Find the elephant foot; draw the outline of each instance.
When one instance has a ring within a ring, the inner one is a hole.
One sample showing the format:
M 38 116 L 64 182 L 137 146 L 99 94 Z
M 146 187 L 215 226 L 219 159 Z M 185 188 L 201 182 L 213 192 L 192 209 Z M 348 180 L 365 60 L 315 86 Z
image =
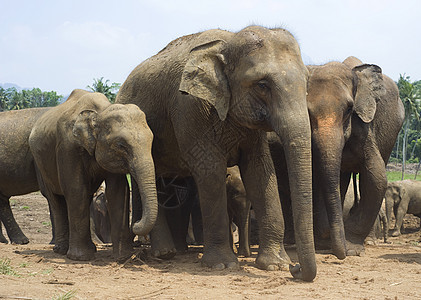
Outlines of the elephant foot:
M 235 270 L 239 269 L 239 263 L 237 258 L 232 251 L 228 247 L 228 251 L 215 250 L 209 250 L 204 253 L 202 257 L 201 262 L 202 266 L 211 268 L 215 270 L 221 270 L 226 269 Z
M 176 252 L 179 254 L 182 254 L 187 253 L 188 249 L 188 246 L 186 241 L 183 242 L 179 241 L 181 242 L 176 242 L 175 245 Z
M 95 249 L 92 249 L 92 247 L 86 248 L 82 248 L 70 247 L 67 253 L 67 257 L 72 260 L 81 261 L 85 261 L 94 259 L 95 255 L 94 254 L 96 251 L 96 246 Z
M 394 230 L 391 235 L 393 237 L 397 237 L 401 235 L 401 232 L 398 230 Z
M 22 245 L 27 244 L 29 243 L 29 239 L 22 233 L 21 234 L 17 234 L 13 236 L 9 237 L 12 244 L 17 244 Z
M 282 246 L 282 250 L 278 253 L 274 251 L 260 250 L 259 253 L 258 257 L 256 259 L 256 263 L 257 267 L 261 269 L 270 271 L 283 270 L 288 270 L 289 264 L 292 262 Z
M 364 243 L 366 244 L 364 245 L 376 245 L 378 244 L 376 240 L 371 238 L 367 238 L 369 239 L 366 239 Z
M 63 255 L 67 254 L 69 247 L 67 243 L 61 243 L 63 244 L 58 243 L 54 245 L 53 250 L 56 253 Z
M 4 236 L 1 231 L 0 229 L 0 243 L 4 243 L 7 244 L 8 242 L 8 241 Z
M 350 240 L 347 237 L 346 244 L 346 256 L 360 256 L 364 255 L 365 250 L 364 246 L 364 242 L 362 242 Z
M 155 249 L 152 247 L 151 251 L 153 256 L 162 259 L 170 259 L 174 257 L 176 255 L 177 251 L 174 247 L 170 249 L 166 248 L 166 247 L 159 249 Z
M 162 259 L 170 259 L 174 257 L 176 255 L 177 251 L 175 247 L 171 236 L 159 233 L 158 234 L 154 233 L 156 234 L 151 235 L 151 252 L 153 256 Z

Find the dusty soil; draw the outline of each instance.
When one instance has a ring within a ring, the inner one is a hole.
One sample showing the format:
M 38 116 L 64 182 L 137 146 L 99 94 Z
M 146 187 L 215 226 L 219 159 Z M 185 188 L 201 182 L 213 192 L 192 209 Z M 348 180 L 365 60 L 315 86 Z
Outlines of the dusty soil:
M 46 200 L 38 192 L 26 196 L 12 197 L 11 201 L 16 219 L 31 242 L 27 245 L 0 244 L 0 299 L 69 299 L 64 296 L 72 296 L 72 299 L 253 299 L 421 299 L 421 240 L 418 217 L 406 216 L 404 235 L 390 239 L 391 245 L 379 241 L 378 245 L 366 247 L 365 255 L 360 257 L 347 257 L 343 262 L 326 253 L 317 253 L 318 274 L 314 282 L 306 283 L 294 280 L 288 271 L 278 271 L 268 272 L 257 269 L 254 263 L 256 248 L 254 247 L 253 258 L 240 258 L 241 269 L 237 271 L 214 271 L 202 268 L 200 264 L 201 247 L 191 247 L 187 255 L 180 255 L 169 261 L 154 260 L 148 254 L 148 250 L 138 250 L 142 255 L 120 263 L 113 260 L 111 248 L 107 245 L 99 245 L 95 260 L 88 262 L 75 262 L 53 252 L 52 246 L 48 244 L 51 238 L 51 227 Z M 291 259 L 296 260 L 294 249 L 288 249 Z

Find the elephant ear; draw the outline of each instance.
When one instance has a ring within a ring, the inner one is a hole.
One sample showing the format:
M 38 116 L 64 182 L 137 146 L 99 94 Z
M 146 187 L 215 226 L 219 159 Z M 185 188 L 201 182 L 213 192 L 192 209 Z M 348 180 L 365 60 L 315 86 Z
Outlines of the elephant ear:
M 373 120 L 376 110 L 377 103 L 380 99 L 386 92 L 383 83 L 383 79 L 382 72 L 381 68 L 376 65 L 368 64 L 364 64 L 355 67 L 352 69 L 357 78 L 356 82 L 355 101 L 354 107 L 355 111 L 362 121 L 366 123 L 370 123 Z
M 228 112 L 231 95 L 228 80 L 224 72 L 225 56 L 221 53 L 225 46 L 226 42 L 221 40 L 216 40 L 196 47 L 191 50 L 183 71 L 179 89 L 182 93 L 189 94 L 193 96 L 208 101 L 217 111 L 218 115 L 221 120 L 225 120 Z
M 402 185 L 400 185 L 398 190 L 399 194 L 400 201 L 402 201 L 404 198 L 406 194 L 406 190 L 404 186 Z
M 97 125 L 97 112 L 93 110 L 85 110 L 80 112 L 76 119 L 75 123 L 74 123 L 72 132 L 75 139 L 78 144 L 87 150 L 90 155 L 93 156 L 95 150 L 97 138 L 96 123 Z

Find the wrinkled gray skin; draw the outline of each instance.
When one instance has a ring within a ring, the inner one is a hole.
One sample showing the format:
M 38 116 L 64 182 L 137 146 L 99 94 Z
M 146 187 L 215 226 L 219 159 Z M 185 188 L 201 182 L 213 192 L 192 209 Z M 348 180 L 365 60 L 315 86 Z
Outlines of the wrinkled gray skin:
M 316 243 L 319 247 L 331 247 L 335 255 L 342 260 L 347 255 L 359 255 L 364 249 L 363 243 L 374 223 L 379 211 L 387 184 L 385 167 L 404 119 L 404 109 L 395 83 L 388 77 L 382 74 L 379 66 L 364 64 L 355 57 L 349 57 L 343 63 L 333 62 L 320 66 L 308 66 L 310 73 L 307 100 L 312 133 L 314 220 Z M 342 205 L 352 173 L 359 173 L 361 199 L 344 224 L 342 214 Z M 272 136 L 270 142 L 275 165 L 279 163 L 278 184 L 285 180 L 286 174 L 281 157 L 274 158 L 281 153 L 282 143 Z M 288 199 L 289 188 L 280 186 L 281 199 Z
M 111 236 L 115 257 L 127 255 L 132 250 L 128 220 L 129 191 L 125 173 L 130 173 L 139 184 L 142 195 L 143 215 L 141 221 L 136 224 L 138 231 L 147 234 L 153 226 L 157 216 L 157 203 L 154 168 L 151 151 L 153 135 L 146 122 L 144 113 L 135 105 L 110 104 L 107 98 L 102 94 L 78 90 L 74 90 L 66 102 L 49 110 L 35 124 L 29 138 L 29 144 L 39 171 L 38 176 L 41 191 L 48 199 L 54 220 L 55 240 L 54 251 L 74 260 L 88 260 L 93 258 L 96 248 L 91 239 L 90 228 L 90 206 L 93 196 L 104 179 L 107 187 L 106 192 L 109 208 L 111 224 Z
M 34 123 L 50 108 L 32 108 L 20 110 L 4 112 L 0 112 L 0 242 L 7 243 L 7 239 L 3 235 L 1 229 L 1 222 L 5 225 L 6 230 L 11 243 L 18 244 L 27 244 L 29 240 L 20 229 L 13 216 L 9 202 L 9 197 L 30 193 L 39 190 L 33 157 L 29 149 L 28 139 Z
M 390 224 L 392 212 L 393 210 L 395 217 L 396 221 L 391 235 L 395 237 L 401 235 L 401 230 L 403 230 L 403 219 L 406 214 L 412 214 L 420 218 L 421 218 L 421 182 L 413 180 L 405 180 L 401 181 L 389 182 L 385 195 L 386 207 L 386 212 L 388 224 Z M 421 226 L 421 219 L 420 221 L 420 228 Z
M 225 180 L 227 166 L 239 165 L 246 191 L 256 212 L 260 230 L 260 250 L 256 261 L 259 268 L 274 269 L 290 261 L 282 245 L 283 225 L 274 169 L 267 144 L 265 131 L 275 131 L 286 146 L 288 168 L 292 177 L 291 188 L 296 227 L 299 261 L 302 266 L 292 269 L 294 276 L 310 281 L 316 276 L 316 269 L 312 229 L 310 129 L 305 98 L 308 72 L 303 63 L 297 42 L 290 33 L 282 29 L 272 30 L 252 25 L 236 33 L 219 30 L 210 30 L 176 39 L 156 55 L 137 66 L 120 89 L 116 103 L 136 103 L 146 114 L 148 123 L 154 134 L 153 154 L 157 175 L 168 176 L 193 176 L 198 188 L 204 226 L 204 253 L 201 264 L 215 268 L 238 267 L 238 261 L 231 249 L 229 242 L 227 203 Z M 165 255 L 174 248 L 169 231 L 160 214 L 156 225 L 151 233 L 153 250 Z

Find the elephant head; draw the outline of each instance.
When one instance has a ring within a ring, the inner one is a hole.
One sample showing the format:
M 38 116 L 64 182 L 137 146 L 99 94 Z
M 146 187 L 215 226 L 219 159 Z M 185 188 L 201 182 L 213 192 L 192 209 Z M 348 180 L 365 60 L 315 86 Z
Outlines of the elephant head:
M 332 62 L 322 66 L 308 66 L 310 73 L 307 101 L 312 133 L 313 168 L 315 213 L 320 213 L 316 206 L 324 206 L 328 216 L 333 251 L 338 258 L 343 259 L 346 255 L 346 249 L 340 190 L 340 175 L 342 155 L 345 144 L 351 135 L 351 122 L 360 122 L 364 124 L 370 124 L 375 116 L 377 104 L 380 98 L 384 94 L 383 79 L 380 67 L 375 65 L 363 64 L 356 58 L 350 57 L 344 63 Z M 321 237 L 329 236 L 329 229 L 323 228 L 323 224 L 317 224 L 317 220 L 324 219 L 316 217 L 316 230 L 319 229 Z
M 100 167 L 112 173 L 125 174 L 130 173 L 135 179 L 138 184 L 142 199 L 142 204 L 144 209 L 142 219 L 133 225 L 133 230 L 136 234 L 145 235 L 151 230 L 155 222 L 157 215 L 157 200 L 154 164 L 152 158 L 151 151 L 153 135 L 146 122 L 145 114 L 136 105 L 130 104 L 112 104 L 99 112 L 92 110 L 83 110 L 78 116 L 73 127 L 73 134 L 75 139 L 91 156 L 95 156 L 95 158 Z
M 256 26 L 252 26 L 232 35 L 227 34 L 226 38 L 204 43 L 192 49 L 185 65 L 180 85 L 180 91 L 206 101 L 216 110 L 221 120 L 229 119 L 244 127 L 276 132 L 285 147 L 290 182 L 298 255 L 301 268 L 294 268 L 293 275 L 308 280 L 313 280 L 316 274 L 312 220 L 311 136 L 306 101 L 306 91 L 308 72 L 302 60 L 298 44 L 290 33 L 282 29 L 271 30 Z

